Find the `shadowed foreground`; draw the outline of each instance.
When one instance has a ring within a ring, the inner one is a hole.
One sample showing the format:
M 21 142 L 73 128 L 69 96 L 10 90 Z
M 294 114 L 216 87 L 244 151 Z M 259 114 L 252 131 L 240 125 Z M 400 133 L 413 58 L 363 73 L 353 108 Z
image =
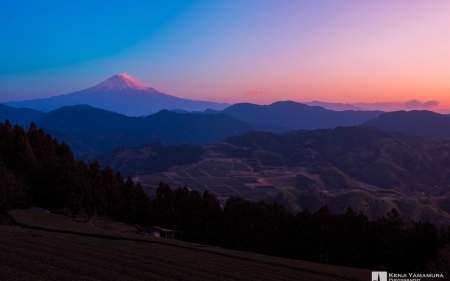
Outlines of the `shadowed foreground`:
M 0 226 L 0 279 L 5 280 L 369 280 L 370 271 L 279 258 L 244 252 L 225 250 L 220 248 L 177 241 L 104 231 L 75 222 L 68 218 L 52 214 L 34 213 L 16 210 L 10 213 L 13 220 L 24 227 Z M 42 224 L 41 229 L 31 229 L 26 227 L 38 228 L 40 221 Z M 86 229 L 85 235 L 81 229 Z

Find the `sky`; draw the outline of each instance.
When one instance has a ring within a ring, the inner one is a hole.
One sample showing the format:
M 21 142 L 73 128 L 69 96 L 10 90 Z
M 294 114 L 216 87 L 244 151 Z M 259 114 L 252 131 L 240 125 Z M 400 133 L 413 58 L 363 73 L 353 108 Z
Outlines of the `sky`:
M 51 1 L 15 1 L 0 1 L 0 102 L 40 98 L 70 93 L 93 86 L 118 73 L 127 73 L 145 85 L 177 97 L 228 103 L 246 102 L 268 104 L 280 100 L 291 100 L 300 102 L 319 101 L 340 103 L 400 105 L 446 111 L 450 107 L 450 1 L 383 0 L 379 1 L 306 1 L 295 0 L 273 1 L 266 0 L 188 1 L 85 1 L 81 0 Z

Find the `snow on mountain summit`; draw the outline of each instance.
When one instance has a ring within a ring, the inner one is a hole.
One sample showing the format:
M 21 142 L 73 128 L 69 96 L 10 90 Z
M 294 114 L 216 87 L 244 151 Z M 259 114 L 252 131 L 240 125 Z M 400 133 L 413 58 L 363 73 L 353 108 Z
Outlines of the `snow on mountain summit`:
M 97 91 L 117 91 L 130 90 L 145 91 L 149 91 L 149 88 L 146 87 L 131 79 L 129 75 L 123 74 L 119 74 L 111 77 L 97 85 L 90 88 L 90 90 Z
M 46 112 L 56 109 L 63 106 L 71 106 L 83 104 L 111 111 L 130 116 L 146 116 L 157 112 L 163 109 L 171 110 L 174 109 L 182 109 L 188 111 L 203 111 L 207 109 L 222 110 L 230 105 L 226 104 L 220 104 L 212 102 L 191 100 L 180 98 L 163 93 L 153 88 L 145 86 L 139 83 L 128 74 L 117 74 L 94 86 L 86 89 L 67 94 L 40 99 L 21 101 L 11 101 L 4 104 L 18 108 L 30 108 Z

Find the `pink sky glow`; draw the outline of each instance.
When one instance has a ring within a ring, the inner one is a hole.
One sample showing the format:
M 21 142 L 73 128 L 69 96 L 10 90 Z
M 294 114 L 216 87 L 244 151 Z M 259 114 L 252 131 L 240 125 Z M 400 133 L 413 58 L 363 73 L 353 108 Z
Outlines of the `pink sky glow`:
M 79 47 L 67 52 L 60 39 L 46 45 L 40 41 L 30 45 L 26 36 L 23 44 L 4 50 L 0 63 L 0 101 L 31 99 L 64 94 L 91 87 L 119 72 L 145 86 L 159 89 L 163 93 L 183 98 L 229 103 L 248 102 L 259 104 L 268 104 L 281 100 L 290 100 L 300 102 L 321 101 L 333 103 L 405 103 L 416 100 L 421 102 L 438 101 L 438 105 L 429 103 L 425 108 L 450 112 L 450 2 L 417 0 L 405 1 L 286 1 L 283 6 L 274 1 L 199 1 L 170 14 L 159 23 L 143 23 L 153 18 L 146 13 L 128 19 L 129 28 L 120 32 L 113 28 L 108 32 L 107 26 L 102 26 L 90 37 L 78 36 Z M 84 50 L 97 46 L 106 51 L 114 47 L 114 41 L 119 47 L 108 53 L 88 53 L 83 60 Z M 48 57 L 36 56 L 52 46 L 63 51 L 60 58 L 54 50 Z M 81 57 L 76 63 L 58 63 L 57 59 L 65 60 L 70 54 Z M 111 18 L 126 7 L 112 7 Z M 96 45 L 90 42 L 103 34 L 102 41 Z M 55 24 L 49 26 L 45 32 L 53 32 L 50 28 L 59 26 L 55 18 Z M 55 37 L 64 35 L 55 28 Z M 83 34 L 92 30 L 85 29 L 76 31 Z M 134 42 L 125 39 L 136 34 Z M 42 43 L 42 50 L 37 52 L 38 43 Z M 7 43 L 14 46 L 14 37 Z M 44 64 L 54 60 L 53 66 Z M 42 19 L 51 21 L 50 15 Z M 9 34 L 20 34 L 13 30 Z M 72 42 L 67 46 L 78 46 Z M 27 29 L 36 25 L 28 24 Z

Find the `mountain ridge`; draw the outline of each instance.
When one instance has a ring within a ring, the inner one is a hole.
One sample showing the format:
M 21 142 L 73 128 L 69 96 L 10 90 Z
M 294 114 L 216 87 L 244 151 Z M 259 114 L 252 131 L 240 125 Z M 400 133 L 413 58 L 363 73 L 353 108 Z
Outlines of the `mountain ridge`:
M 306 104 L 290 101 L 279 101 L 268 105 L 259 105 L 248 103 L 240 103 L 234 104 L 222 111 L 224 113 L 230 116 L 240 119 L 261 129 L 275 126 L 278 128 L 273 128 L 272 132 L 280 133 L 292 130 L 305 129 L 310 130 L 322 128 L 333 128 L 339 126 L 345 126 L 360 125 L 366 121 L 374 118 L 384 112 L 380 111 L 359 111 L 351 110 L 339 111 L 329 110 L 319 106 L 310 106 Z
M 63 107 L 44 114 L 35 124 L 39 126 L 56 131 L 72 139 L 78 140 L 94 150 L 96 154 L 103 153 L 119 146 L 138 146 L 150 143 L 158 142 L 164 145 L 176 145 L 180 144 L 203 145 L 210 142 L 219 141 L 231 135 L 239 135 L 255 129 L 252 125 L 224 114 L 206 115 L 199 113 L 177 113 L 166 110 L 162 110 L 146 117 L 132 117 L 109 111 L 88 106 L 87 105 Z

